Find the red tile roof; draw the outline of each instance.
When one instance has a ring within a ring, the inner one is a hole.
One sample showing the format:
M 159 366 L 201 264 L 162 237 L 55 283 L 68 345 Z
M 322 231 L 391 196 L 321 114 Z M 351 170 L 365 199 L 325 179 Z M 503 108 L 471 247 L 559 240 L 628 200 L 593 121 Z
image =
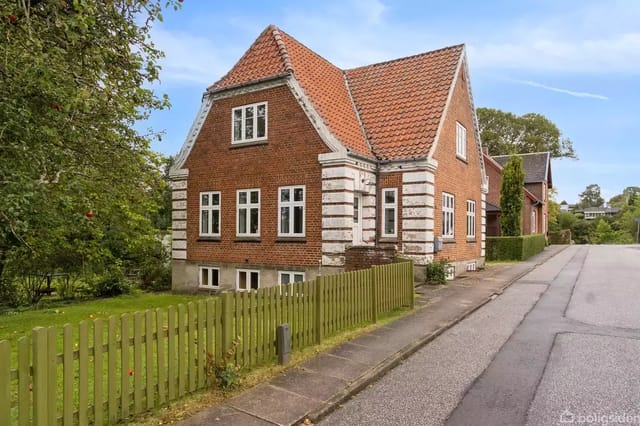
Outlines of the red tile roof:
M 453 80 L 464 46 L 460 45 L 396 60 L 362 67 L 346 71 L 351 91 L 370 142 L 377 157 L 382 159 L 423 158 L 427 156 L 435 138 Z
M 214 92 L 288 74 L 293 74 L 333 135 L 347 148 L 362 155 L 384 159 L 426 158 L 433 143 L 464 47 L 460 45 L 396 60 L 343 71 L 332 64 L 284 32 L 272 25 L 264 30 L 249 49 L 229 72 L 208 89 Z

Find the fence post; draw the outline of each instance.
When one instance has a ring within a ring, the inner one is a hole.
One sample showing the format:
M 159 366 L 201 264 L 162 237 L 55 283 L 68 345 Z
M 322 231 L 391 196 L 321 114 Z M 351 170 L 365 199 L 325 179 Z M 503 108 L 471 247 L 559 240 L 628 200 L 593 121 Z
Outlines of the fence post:
M 378 293 L 379 273 L 379 269 L 377 266 L 373 266 L 370 271 L 370 281 L 369 279 L 370 284 L 371 300 L 372 318 L 372 322 L 375 323 L 377 322 L 378 314 Z
M 33 424 L 37 426 L 40 425 L 46 425 L 48 422 L 47 416 L 48 410 L 47 391 L 47 330 L 42 327 L 37 327 L 33 329 L 33 372 Z
M 232 347 L 232 343 L 234 338 L 233 333 L 233 317 L 232 308 L 233 304 L 232 293 L 228 292 L 222 294 L 222 319 L 221 317 L 222 325 L 222 352 L 223 356 Z
M 323 316 L 324 294 L 324 276 L 320 276 L 316 279 L 315 284 L 315 336 L 316 344 L 321 344 L 323 339 L 323 326 L 324 320 Z
M 11 421 L 11 351 L 11 346 L 9 341 L 4 340 L 0 342 L 0 423 L 8 425 Z

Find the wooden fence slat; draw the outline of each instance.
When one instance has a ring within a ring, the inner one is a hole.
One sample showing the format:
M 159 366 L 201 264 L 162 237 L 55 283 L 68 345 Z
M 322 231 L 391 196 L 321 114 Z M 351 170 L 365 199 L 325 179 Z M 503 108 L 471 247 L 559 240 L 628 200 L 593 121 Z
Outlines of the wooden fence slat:
M 107 343 L 108 341 L 108 367 L 107 374 L 108 390 L 107 394 L 108 406 L 108 415 L 109 423 L 111 424 L 115 423 L 118 419 L 117 385 L 118 381 L 117 366 L 117 358 L 118 352 L 116 336 L 117 325 L 115 316 L 110 316 L 108 319 Z
M 196 340 L 198 339 L 197 332 L 197 322 L 195 305 L 192 301 L 187 304 L 188 310 L 188 322 L 187 326 L 188 330 L 188 341 L 187 339 L 188 355 L 187 363 L 188 369 L 188 391 L 191 392 L 195 391 L 197 379 L 196 374 L 196 367 L 195 362 L 197 358 Z
M 223 299 L 218 297 L 214 302 L 214 311 L 215 349 L 215 360 L 217 361 L 221 359 L 223 351 L 223 311 L 222 307 Z
M 252 290 L 248 290 L 242 293 L 242 338 L 242 365 L 246 367 L 250 365 L 250 361 L 249 354 L 251 346 L 249 326 L 249 291 Z
M 144 330 L 145 344 L 145 380 L 146 378 L 145 390 L 146 408 L 149 410 L 154 407 L 155 392 L 154 379 L 154 350 L 153 327 L 153 311 L 149 310 L 145 310 L 145 326 Z
M 78 350 L 79 354 L 78 371 L 78 403 L 79 425 L 88 425 L 88 402 L 89 388 L 88 381 L 89 365 L 88 350 L 89 346 L 88 331 L 88 323 L 85 321 L 81 321 L 79 325 Z M 37 424 L 35 420 L 33 424 Z
M 274 342 L 275 338 L 275 325 L 277 322 L 276 318 L 277 312 L 277 303 L 279 296 L 280 287 L 276 288 L 275 287 L 270 290 L 269 295 L 269 308 L 268 331 L 269 355 L 270 360 L 275 357 L 275 346 Z
M 206 350 L 207 354 L 211 354 L 213 356 L 215 353 L 215 346 L 216 346 L 214 334 L 217 330 L 216 331 L 215 314 L 215 299 L 211 298 L 206 301 Z
M 263 289 L 262 294 L 262 301 L 260 314 L 262 317 L 262 323 L 261 334 L 262 338 L 261 343 L 262 361 L 270 360 L 269 353 L 268 340 L 269 334 L 268 323 L 269 311 L 268 306 L 269 298 L 268 296 L 272 290 L 272 287 L 267 288 Z
M 11 345 L 9 341 L 5 340 L 0 341 L 0 424 L 9 425 L 11 422 Z
M 167 403 L 166 396 L 166 383 L 167 379 L 166 374 L 167 370 L 165 358 L 166 354 L 166 334 L 164 328 L 163 310 L 160 308 L 156 308 L 155 312 L 156 318 L 156 335 L 157 337 L 156 342 L 157 364 L 157 381 L 158 403 L 160 405 Z
M 234 332 L 233 339 L 241 338 L 240 339 L 239 345 L 236 346 L 235 353 L 235 365 L 244 365 L 243 360 L 243 356 L 242 351 L 246 342 L 244 341 L 245 337 L 242 333 L 242 294 L 237 291 L 234 295 L 235 304 L 234 302 L 235 309 L 234 313 L 235 315 L 234 328 Z M 230 344 L 229 348 L 232 346 Z
M 206 337 L 205 333 L 206 317 L 206 305 L 203 300 L 198 301 L 197 326 L 198 357 L 197 370 L 197 389 L 204 388 L 205 378 L 206 352 Z
M 104 369 L 103 362 L 104 359 L 103 354 L 103 319 L 95 319 L 93 322 L 93 348 L 94 352 L 93 361 L 93 371 L 94 387 L 93 391 L 94 397 L 93 401 L 94 415 L 94 424 L 99 425 L 104 423 L 103 390 L 103 373 Z
M 130 369 L 130 321 L 131 315 L 126 313 L 121 315 L 120 320 L 121 361 L 120 372 L 121 383 L 120 388 L 120 419 L 127 419 L 129 416 L 130 402 L 130 382 L 131 378 L 129 373 Z
M 18 339 L 17 347 L 18 353 L 18 422 L 19 426 L 26 426 L 30 424 L 30 416 L 32 403 L 29 388 L 32 382 L 31 373 L 30 371 L 31 367 L 30 344 L 31 340 L 26 335 Z
M 176 374 L 177 370 L 176 349 L 176 309 L 172 306 L 167 307 L 167 392 L 169 401 L 176 399 Z
M 35 426 L 48 423 L 47 414 L 47 332 L 46 328 L 36 327 L 33 331 L 33 395 L 34 399 L 33 418 Z
M 186 335 L 185 314 L 186 312 L 184 304 L 178 304 L 178 336 L 177 334 L 178 341 L 177 351 L 178 359 L 178 396 L 180 397 L 185 394 L 187 382 L 186 379 L 187 371 L 185 350 L 186 339 Z
M 256 360 L 257 344 L 257 315 L 256 290 L 249 292 L 248 302 L 249 304 L 249 312 L 248 316 L 249 320 L 249 327 L 250 343 L 248 347 L 249 351 L 249 361 L 251 366 L 257 364 Z M 245 314 L 245 319 L 247 316 Z
M 133 384 L 134 406 L 134 413 L 139 414 L 143 409 L 143 376 L 142 353 L 143 345 L 142 347 L 143 327 L 143 312 L 135 312 L 134 317 L 134 325 L 133 332 L 134 336 L 133 355 Z
M 74 409 L 74 361 L 73 363 L 74 348 L 73 326 L 69 324 L 65 324 L 63 328 L 63 398 L 63 425 L 73 425 L 74 421 L 73 417 Z

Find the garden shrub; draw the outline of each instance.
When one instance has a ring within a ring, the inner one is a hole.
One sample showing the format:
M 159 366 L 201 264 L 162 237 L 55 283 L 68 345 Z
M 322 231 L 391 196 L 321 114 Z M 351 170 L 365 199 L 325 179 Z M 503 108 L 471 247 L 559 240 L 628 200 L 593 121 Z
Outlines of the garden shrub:
M 434 261 L 426 265 L 426 283 L 434 285 L 441 285 L 446 284 L 446 268 L 449 263 L 447 259 L 443 259 L 438 261 Z
M 549 232 L 549 244 L 571 244 L 571 233 L 570 229 L 564 229 L 556 232 Z
M 486 237 L 486 259 L 489 261 L 514 260 L 524 260 L 540 252 L 544 249 L 546 242 L 544 234 L 535 234 L 526 236 L 510 237 Z
M 111 297 L 129 293 L 131 288 L 131 284 L 125 277 L 121 269 L 116 268 L 112 268 L 102 275 L 98 275 L 93 285 L 94 293 L 95 297 Z

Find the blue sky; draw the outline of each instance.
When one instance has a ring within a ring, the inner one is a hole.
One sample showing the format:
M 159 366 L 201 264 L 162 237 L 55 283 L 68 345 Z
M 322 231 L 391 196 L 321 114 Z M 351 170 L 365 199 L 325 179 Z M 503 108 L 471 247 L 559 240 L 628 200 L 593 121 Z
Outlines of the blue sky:
M 228 71 L 265 27 L 273 23 L 339 67 L 347 68 L 405 56 L 466 42 L 476 107 L 492 107 L 519 114 L 534 112 L 543 114 L 557 124 L 564 136 L 572 140 L 580 160 L 553 160 L 553 176 L 558 201 L 574 202 L 588 184 L 598 183 L 606 200 L 628 186 L 640 185 L 640 27 L 640 1 L 602 1 L 558 0 L 476 2 L 363 0 L 289 1 L 251 1 L 234 2 L 185 0 L 180 12 L 166 11 L 164 23 L 156 25 L 152 34 L 155 44 L 166 53 L 158 91 L 170 95 L 172 110 L 156 112 L 142 126 L 166 131 L 163 140 L 153 145 L 154 149 L 168 155 L 178 153 L 199 107 L 203 91 Z

